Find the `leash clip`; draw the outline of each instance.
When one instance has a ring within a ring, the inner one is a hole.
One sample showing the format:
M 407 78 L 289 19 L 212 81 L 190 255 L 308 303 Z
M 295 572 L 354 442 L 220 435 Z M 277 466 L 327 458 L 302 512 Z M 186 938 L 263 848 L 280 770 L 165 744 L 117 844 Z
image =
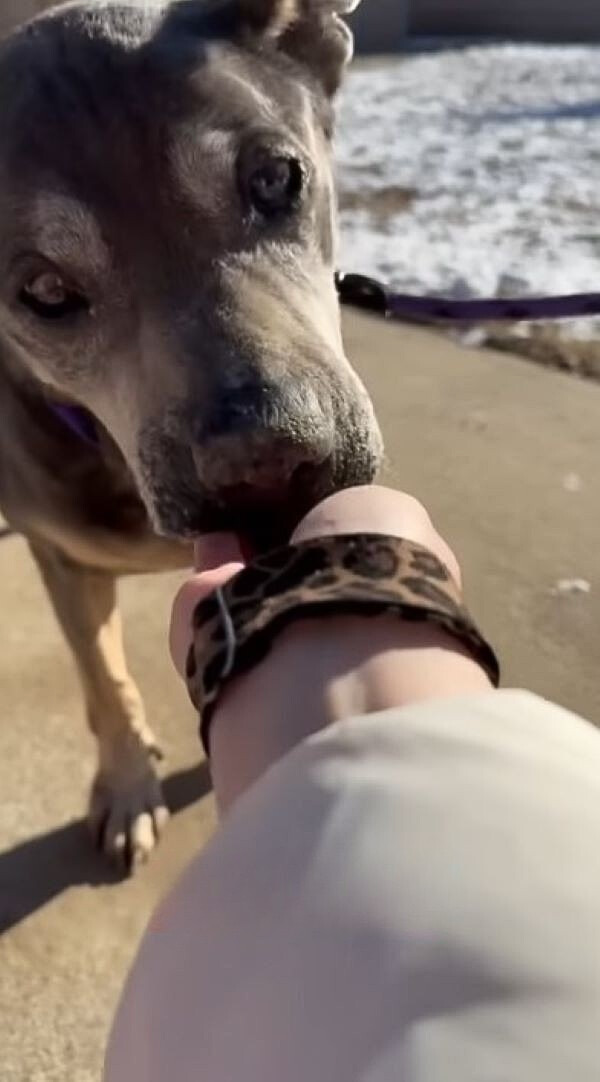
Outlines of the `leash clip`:
M 389 294 L 385 286 L 374 278 L 354 273 L 346 273 L 336 272 L 335 277 L 335 283 L 341 303 L 351 305 L 386 316 L 390 314 Z

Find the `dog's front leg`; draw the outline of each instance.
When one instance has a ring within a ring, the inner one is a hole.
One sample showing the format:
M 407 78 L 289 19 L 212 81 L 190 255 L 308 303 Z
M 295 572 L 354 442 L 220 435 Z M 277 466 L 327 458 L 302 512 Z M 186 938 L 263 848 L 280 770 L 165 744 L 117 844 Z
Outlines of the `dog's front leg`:
M 153 763 L 161 755 L 146 720 L 140 694 L 127 670 L 116 593 L 116 582 L 112 575 L 89 569 L 69 561 L 59 551 L 36 542 L 31 545 L 58 619 L 73 652 L 83 686 L 89 724 L 98 741 L 99 764 L 91 795 L 89 820 L 96 842 L 111 858 L 131 869 L 144 860 L 154 847 L 168 816 Z

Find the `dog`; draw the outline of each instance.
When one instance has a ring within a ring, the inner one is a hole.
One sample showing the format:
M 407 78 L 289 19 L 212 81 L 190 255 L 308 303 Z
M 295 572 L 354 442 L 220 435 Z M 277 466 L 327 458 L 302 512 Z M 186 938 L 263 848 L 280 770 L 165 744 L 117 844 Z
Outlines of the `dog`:
M 342 17 L 354 0 L 180 0 L 174 3 L 90 0 L 55 7 L 8 35 L 0 48 L 0 506 L 9 524 L 26 537 L 76 662 L 99 758 L 88 815 L 97 843 L 110 858 L 133 868 L 150 855 L 167 816 L 154 764 L 160 752 L 125 662 L 115 588 L 117 575 L 191 566 L 191 541 L 201 533 L 233 529 L 260 551 L 283 540 L 302 515 L 328 493 L 374 479 L 382 455 L 381 438 L 369 397 L 344 355 L 334 280 L 336 211 L 331 159 L 333 100 L 351 53 L 351 36 Z

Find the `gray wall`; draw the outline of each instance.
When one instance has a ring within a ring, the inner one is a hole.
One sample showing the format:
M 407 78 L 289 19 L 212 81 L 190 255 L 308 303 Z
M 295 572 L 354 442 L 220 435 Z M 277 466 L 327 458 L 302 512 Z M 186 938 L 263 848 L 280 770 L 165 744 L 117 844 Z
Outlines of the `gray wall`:
M 600 38 L 600 0 L 499 0 L 410 0 L 410 32 L 418 34 L 495 35 L 522 38 L 596 40 Z
M 355 28 L 358 52 L 390 52 L 400 48 L 405 34 L 428 36 L 442 35 L 511 37 L 515 39 L 600 41 L 600 0 L 364 0 L 351 20 Z
M 381 53 L 398 51 L 406 36 L 408 29 L 409 0 L 364 0 L 349 20 L 355 34 L 357 51 L 364 53 Z

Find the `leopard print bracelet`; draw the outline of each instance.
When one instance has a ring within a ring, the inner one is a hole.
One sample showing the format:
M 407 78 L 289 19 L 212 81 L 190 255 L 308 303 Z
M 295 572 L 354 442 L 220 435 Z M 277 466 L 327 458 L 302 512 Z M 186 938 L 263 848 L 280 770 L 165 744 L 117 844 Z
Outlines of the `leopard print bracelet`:
M 193 615 L 194 642 L 189 651 L 186 671 L 189 694 L 200 715 L 200 733 L 205 752 L 209 754 L 210 723 L 220 694 L 229 680 L 253 668 L 267 655 L 276 636 L 293 621 L 304 618 L 354 614 L 375 616 L 393 612 L 405 621 L 426 621 L 442 627 L 465 647 L 486 672 L 495 687 L 499 682 L 499 665 L 493 650 L 481 635 L 462 602 L 459 588 L 442 562 L 424 547 L 401 539 L 374 534 L 354 534 L 317 539 L 272 551 L 250 564 L 219 590 L 199 603 Z

